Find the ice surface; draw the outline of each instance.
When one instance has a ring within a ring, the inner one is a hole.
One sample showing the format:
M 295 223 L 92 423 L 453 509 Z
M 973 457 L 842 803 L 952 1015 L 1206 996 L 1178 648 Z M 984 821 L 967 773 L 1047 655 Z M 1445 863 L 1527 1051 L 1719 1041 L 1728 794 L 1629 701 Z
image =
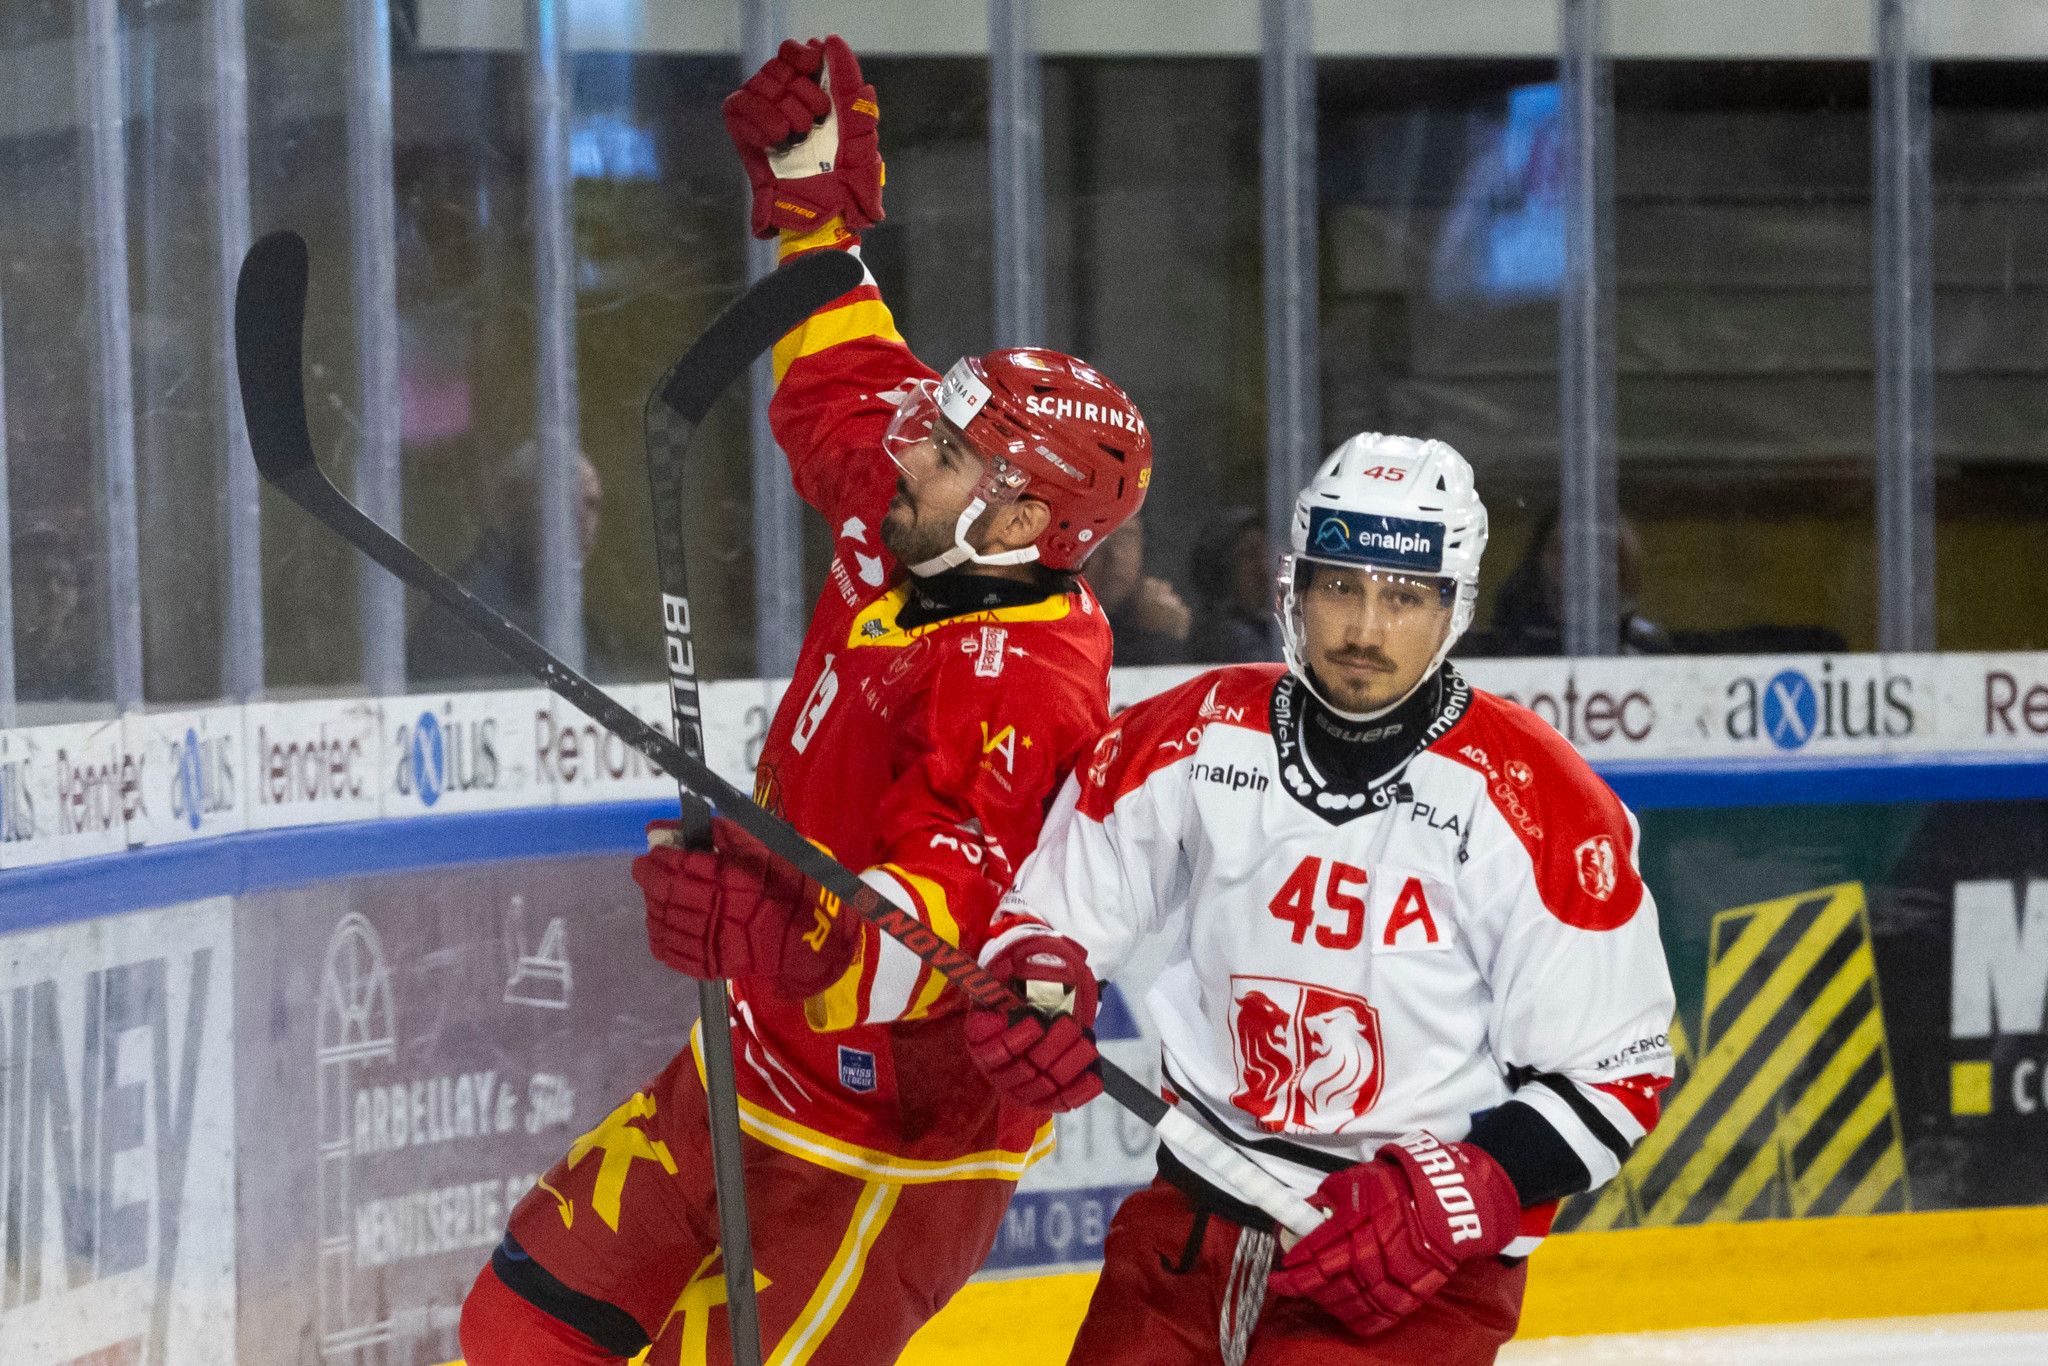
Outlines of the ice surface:
M 2048 1312 L 1968 1314 L 1828 1322 L 1573 1338 L 1551 1338 L 1511 1343 L 1499 1356 L 1504 1366 L 1589 1366 L 1599 1363 L 1657 1366 L 1680 1363 L 1719 1366 L 1965 1366 L 2037 1366 L 2048 1361 Z

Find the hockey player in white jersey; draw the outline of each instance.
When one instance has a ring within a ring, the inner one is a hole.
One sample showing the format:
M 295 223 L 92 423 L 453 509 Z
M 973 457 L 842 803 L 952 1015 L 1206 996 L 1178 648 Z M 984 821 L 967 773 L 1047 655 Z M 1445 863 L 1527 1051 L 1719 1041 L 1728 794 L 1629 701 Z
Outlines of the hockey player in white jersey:
M 1366 433 L 1338 448 L 1299 499 L 1278 587 L 1288 664 L 1222 668 L 1124 712 L 1067 783 L 1002 909 L 981 961 L 1039 1001 L 1067 997 L 1067 1014 L 976 1012 L 967 1025 L 976 1060 L 1015 1100 L 1065 1110 L 1093 1096 L 1095 979 L 1116 977 L 1143 936 L 1167 936 L 1175 947 L 1147 1000 L 1163 1040 L 1163 1089 L 1200 1120 L 1330 1215 L 1292 1249 L 1276 1248 L 1268 1219 L 1207 1181 L 1190 1155 L 1161 1146 L 1160 1179 L 1120 1207 L 1072 1362 L 1166 1366 L 1240 1358 L 1255 1363 L 1489 1363 L 1518 1323 L 1527 1254 L 1546 1233 L 1559 1198 L 1601 1186 L 1653 1124 L 1671 1071 L 1672 994 L 1652 900 L 1637 871 L 1635 820 L 1560 735 L 1524 708 L 1469 687 L 1445 658 L 1471 620 L 1488 523 L 1467 462 L 1443 442 Z

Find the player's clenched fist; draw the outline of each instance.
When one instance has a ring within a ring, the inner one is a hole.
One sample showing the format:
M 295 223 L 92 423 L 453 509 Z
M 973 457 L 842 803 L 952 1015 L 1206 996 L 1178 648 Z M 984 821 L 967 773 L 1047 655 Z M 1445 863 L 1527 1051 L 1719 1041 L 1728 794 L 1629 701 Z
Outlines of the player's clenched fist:
M 1441 1141 L 1423 1131 L 1378 1148 L 1372 1159 L 1330 1175 L 1310 1202 L 1330 1212 L 1328 1220 L 1294 1246 L 1270 1278 L 1275 1292 L 1309 1298 L 1362 1337 L 1386 1330 L 1434 1295 L 1466 1260 L 1498 1254 L 1517 1234 L 1521 1204 L 1509 1177 L 1494 1158 L 1473 1144 Z
M 1063 936 L 1047 933 L 1006 943 L 983 964 L 994 977 L 1015 987 L 1029 1004 L 1010 1011 L 981 1008 L 972 1009 L 963 1024 L 970 1055 L 995 1086 L 1015 1104 L 1064 1112 L 1078 1107 L 1102 1092 L 1092 1028 L 1098 1008 L 1098 986 L 1082 946 Z
M 807 232 L 838 216 L 856 234 L 882 220 L 883 167 L 877 134 L 878 106 L 873 86 L 863 83 L 858 62 L 847 44 L 836 35 L 801 43 L 791 40 L 722 105 L 726 125 L 753 187 L 752 230 L 756 237 L 771 238 L 780 230 Z
M 650 948 L 656 958 L 675 970 L 700 979 L 751 977 L 770 979 L 787 995 L 801 1000 L 827 987 L 850 966 L 856 946 L 855 926 L 811 884 L 737 827 L 721 820 L 714 825 L 715 848 L 683 849 L 675 821 L 656 821 L 648 824 L 649 852 L 635 859 L 631 874 L 645 896 Z

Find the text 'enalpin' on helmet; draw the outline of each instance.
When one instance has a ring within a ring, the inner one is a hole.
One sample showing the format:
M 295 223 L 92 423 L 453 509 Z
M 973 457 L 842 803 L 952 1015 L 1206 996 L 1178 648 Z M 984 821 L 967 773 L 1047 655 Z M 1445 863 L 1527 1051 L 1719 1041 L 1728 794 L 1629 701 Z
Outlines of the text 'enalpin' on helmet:
M 1488 519 L 1469 464 L 1454 448 L 1439 440 L 1367 432 L 1347 440 L 1328 456 L 1297 500 L 1290 538 L 1296 556 L 1450 579 L 1458 586 L 1451 632 L 1453 642 L 1469 626 L 1476 597 L 1479 569 L 1488 536 Z

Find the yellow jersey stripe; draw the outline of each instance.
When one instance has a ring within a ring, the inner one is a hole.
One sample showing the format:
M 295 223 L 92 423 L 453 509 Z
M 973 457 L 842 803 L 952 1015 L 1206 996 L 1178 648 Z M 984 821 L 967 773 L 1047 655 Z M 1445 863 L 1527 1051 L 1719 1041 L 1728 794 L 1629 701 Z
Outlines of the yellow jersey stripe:
M 950 945 L 958 948 L 960 941 L 960 932 L 956 921 L 950 910 L 946 893 L 942 885 L 932 879 L 909 871 L 898 864 L 890 862 L 878 866 L 908 886 L 921 899 L 923 916 L 928 926 Z
M 901 1194 L 901 1186 L 871 1181 L 861 1193 L 834 1257 L 794 1324 L 778 1343 L 769 1360 L 769 1366 L 805 1366 L 834 1327 L 858 1288 L 869 1253 L 883 1230 Z
M 822 1033 L 839 1031 L 850 1028 L 860 1022 L 862 1007 L 861 984 L 866 971 L 866 935 L 856 940 L 856 953 L 848 969 L 829 986 L 804 1001 L 805 1020 L 813 1031 Z
M 918 996 L 918 982 L 924 970 L 924 961 L 888 936 L 862 936 L 862 942 L 874 939 L 874 970 L 862 983 L 862 994 L 856 1003 L 856 1022 L 862 1025 L 901 1019 Z M 883 900 L 918 916 L 918 920 L 929 920 L 923 903 L 930 898 L 930 887 L 914 887 L 894 864 L 882 864 L 860 873 L 860 881 L 883 895 Z
M 944 992 L 948 979 L 933 969 L 926 967 L 925 979 L 911 1008 L 903 1018 L 909 1020 L 927 1018 L 930 1010 Z
M 960 932 L 942 885 L 932 879 L 911 873 L 896 863 L 880 865 L 911 888 L 922 902 L 923 917 L 930 928 L 954 948 L 960 946 Z M 912 1002 L 901 1018 L 908 1020 L 925 1018 L 944 990 L 947 979 L 925 965 L 921 974 L 921 985 L 915 990 Z M 889 946 L 884 944 L 885 953 Z
M 742 1130 L 772 1148 L 846 1175 L 903 1184 L 926 1184 L 938 1181 L 966 1179 L 1019 1179 L 1025 1169 L 1050 1153 L 1053 1144 L 1051 1122 L 1042 1126 L 1029 1151 L 1022 1153 L 998 1149 L 937 1161 L 895 1157 L 838 1140 L 767 1111 L 742 1097 L 740 1102 Z
M 872 339 L 908 346 L 894 324 L 890 309 L 878 298 L 860 300 L 814 314 L 801 326 L 783 337 L 773 348 L 773 377 L 778 386 L 795 361 L 850 341 Z
M 835 215 L 819 227 L 803 232 L 783 230 L 778 235 L 778 260 L 785 260 L 795 254 L 823 247 L 834 247 L 850 240 L 853 235 L 845 227 L 842 219 Z
M 777 1115 L 743 1096 L 738 1098 L 743 1132 L 770 1147 L 845 1175 L 900 1184 L 918 1184 L 957 1179 L 1017 1179 L 1025 1169 L 1052 1153 L 1055 1131 L 1050 1119 L 1040 1126 L 1028 1150 L 991 1149 L 940 1160 L 908 1158 L 839 1140 L 783 1115 Z M 700 1083 L 705 1079 L 700 1026 L 692 1025 L 691 1047 Z

